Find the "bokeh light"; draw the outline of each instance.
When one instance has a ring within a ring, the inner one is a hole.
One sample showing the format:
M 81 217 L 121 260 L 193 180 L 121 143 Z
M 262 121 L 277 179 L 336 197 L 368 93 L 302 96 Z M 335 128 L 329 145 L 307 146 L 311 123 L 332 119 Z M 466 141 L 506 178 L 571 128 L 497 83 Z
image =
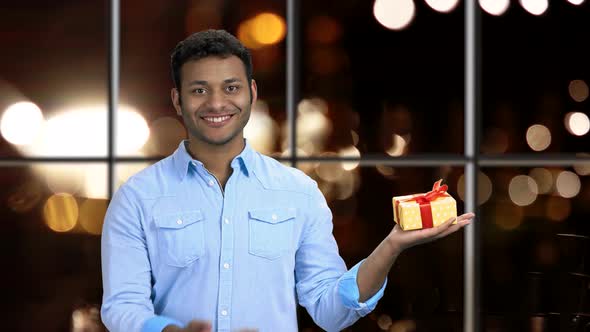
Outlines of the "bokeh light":
M 408 26 L 411 22 L 415 14 L 415 6 L 413 0 L 376 0 L 374 4 L 373 11 L 375 17 L 378 22 L 385 27 L 392 30 L 401 30 Z
M 76 200 L 72 195 L 64 193 L 53 195 L 46 201 L 43 212 L 46 225 L 52 230 L 56 232 L 65 232 L 69 231 L 75 227 L 78 217 L 79 210 Z
M 103 199 L 87 199 L 81 204 L 79 214 L 79 222 L 83 229 L 90 234 L 96 235 L 100 235 L 102 231 L 103 222 L 106 212 L 108 205 L 108 201 Z
M 585 1 L 583 0 L 569 0 L 567 1 L 575 5 L 579 5 L 583 3 Z
M 551 143 L 551 133 L 547 127 L 539 124 L 536 124 L 529 127 L 526 133 L 526 139 L 529 146 L 532 150 L 537 151 L 542 151 L 548 148 Z
M 77 164 L 60 163 L 58 164 L 44 165 L 36 167 L 40 174 L 44 177 L 49 189 L 54 193 L 58 194 L 61 193 L 67 193 L 72 195 L 80 193 L 84 185 L 85 169 L 83 164 Z
M 477 187 L 478 191 L 477 198 L 478 205 L 481 205 L 488 201 L 492 194 L 493 188 L 492 183 L 490 179 L 484 172 L 478 171 L 478 178 Z M 465 201 L 465 177 L 463 173 L 459 178 L 457 182 L 457 192 L 461 200 Z
M 573 169 L 575 170 L 578 175 L 583 176 L 590 175 L 590 162 L 586 162 L 586 163 L 575 164 L 573 165 Z M 576 154 L 580 157 L 590 157 L 590 154 L 586 153 L 579 153 L 581 154 Z
M 415 332 L 416 330 L 416 322 L 412 320 L 399 320 L 393 322 L 388 331 L 389 332 Z
M 311 18 L 308 24 L 307 29 L 307 37 L 310 42 L 320 44 L 330 44 L 335 42 L 339 40 L 342 34 L 342 30 L 341 26 L 335 18 L 328 16 L 316 16 Z
M 562 197 L 557 196 L 549 197 L 545 205 L 546 209 L 546 215 L 550 220 L 558 222 L 564 221 L 570 215 L 571 211 L 571 204 L 570 200 Z
M 275 139 L 278 133 L 278 126 L 269 113 L 268 106 L 266 102 L 262 100 L 258 100 L 252 109 L 249 121 L 244 129 L 244 136 L 248 141 L 249 144 L 257 151 L 268 155 L 275 151 Z
M 482 9 L 488 13 L 492 15 L 498 16 L 504 14 L 508 8 L 510 3 L 510 0 L 479 0 L 479 3 Z
M 116 152 L 120 155 L 137 155 L 139 151 L 147 141 L 150 135 L 150 131 L 145 119 L 135 110 L 128 107 L 123 107 L 117 112 L 116 127 L 117 127 L 116 134 Z
M 312 98 L 310 99 L 303 99 L 298 105 L 297 128 L 297 142 L 298 148 L 303 150 L 308 155 L 313 155 L 323 150 L 327 137 L 332 133 L 332 124 L 327 116 L 328 106 L 326 102 L 320 98 Z M 288 126 L 283 126 L 283 137 L 288 137 Z M 286 138 L 283 142 L 283 149 L 287 149 Z
M 146 151 L 146 155 L 153 155 L 166 156 L 172 154 L 178 146 L 180 141 L 186 138 L 186 132 L 184 126 L 177 118 L 169 117 L 161 117 L 150 123 L 150 137 L 143 150 Z
M 286 23 L 282 17 L 273 13 L 261 13 L 251 19 L 242 22 L 238 28 L 238 38 L 246 46 L 250 48 L 257 49 L 269 45 L 276 44 L 284 39 L 286 32 Z
M 553 187 L 553 177 L 551 172 L 545 168 L 534 168 L 529 172 L 529 176 L 534 179 L 537 184 L 538 188 L 538 194 L 546 194 L 550 192 Z
M 522 207 L 517 205 L 511 204 L 508 202 L 499 202 L 496 207 L 494 217 L 494 223 L 500 228 L 504 230 L 512 230 L 516 228 L 521 225 L 523 218 L 524 212 Z
M 520 175 L 513 177 L 509 184 L 509 196 L 513 203 L 519 206 L 526 206 L 532 204 L 536 200 L 538 193 L 538 186 L 534 179 L 528 176 L 524 175 Z
M 544 13 L 547 9 L 548 7 L 548 0 L 519 0 L 522 7 L 528 12 L 534 15 L 540 15 Z
M 7 107 L 3 113 L 0 122 L 0 132 L 5 139 L 9 142 L 16 145 L 25 145 L 34 142 L 41 132 L 44 120 L 43 115 L 39 107 L 35 104 L 31 102 L 18 102 Z
M 404 154 L 406 150 L 407 143 L 405 139 L 401 136 L 396 134 L 393 134 L 392 144 L 391 147 L 386 150 L 386 153 L 391 156 L 400 156 Z
M 580 136 L 587 134 L 590 129 L 590 120 L 586 114 L 579 112 L 571 112 L 567 113 L 564 119 L 564 123 L 568 132 L 573 135 Z
M 380 329 L 383 330 L 387 331 L 391 326 L 393 322 L 391 317 L 389 315 L 385 314 L 382 314 L 378 317 L 377 322 L 377 323 Z
M 571 198 L 576 196 L 580 192 L 581 184 L 580 180 L 577 174 L 570 171 L 563 171 L 557 176 L 556 183 L 556 190 L 561 197 L 567 198 Z
M 569 94 L 572 99 L 577 102 L 581 102 L 585 101 L 588 97 L 589 93 L 589 88 L 585 81 L 581 80 L 573 80 L 569 83 L 568 88 Z
M 339 154 L 338 152 L 339 157 L 352 158 L 360 158 L 361 156 L 360 151 L 354 146 L 350 146 L 339 150 Z M 342 168 L 345 170 L 349 171 L 354 169 L 357 168 L 360 163 L 360 161 L 346 161 L 341 163 Z
M 451 11 L 456 8 L 459 2 L 459 0 L 425 0 L 426 3 L 433 9 L 439 12 L 446 13 Z

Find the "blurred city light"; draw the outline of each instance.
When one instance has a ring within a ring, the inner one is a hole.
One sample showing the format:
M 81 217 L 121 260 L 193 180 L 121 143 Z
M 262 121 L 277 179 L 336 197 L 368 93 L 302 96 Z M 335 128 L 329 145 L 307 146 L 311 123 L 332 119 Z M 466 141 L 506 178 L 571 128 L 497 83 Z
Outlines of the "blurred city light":
M 107 156 L 107 113 L 106 106 L 92 106 L 90 107 L 79 107 L 59 113 L 45 121 L 43 131 L 32 144 L 21 147 L 22 152 L 27 155 L 40 156 L 67 157 L 90 157 Z M 140 150 L 146 142 L 150 134 L 146 121 L 135 109 L 129 106 L 121 105 L 117 113 L 116 124 L 117 129 L 115 133 L 116 141 L 116 153 L 130 155 L 140 155 Z
M 48 187 L 52 192 L 57 194 L 62 193 L 67 193 L 72 195 L 79 194 L 82 190 L 84 185 L 85 169 L 83 164 L 57 163 L 51 163 L 53 164 L 35 165 L 33 169 L 38 171 L 39 175 L 43 176 L 46 182 Z
M 296 128 L 297 132 L 297 147 L 303 149 L 308 155 L 312 155 L 322 151 L 325 143 L 332 130 L 331 122 L 327 116 L 328 108 L 327 104 L 323 99 L 318 98 L 304 99 L 298 104 L 298 112 Z M 285 125 L 284 132 L 286 133 L 288 129 Z M 282 137 L 288 137 L 286 134 Z
M 269 45 L 276 44 L 284 39 L 286 32 L 286 23 L 282 17 L 273 13 L 261 13 L 254 17 L 241 23 L 238 29 L 238 38 L 246 46 L 250 48 L 257 49 Z
M 401 30 L 408 26 L 412 20 L 415 14 L 415 6 L 413 0 L 376 0 L 374 4 L 373 11 L 375 18 L 380 24 L 389 29 L 396 30 Z
M 488 13 L 492 15 L 498 16 L 504 14 L 508 8 L 510 3 L 510 0 L 479 0 L 479 3 L 482 9 Z
M 45 221 L 48 227 L 55 232 L 67 232 L 74 228 L 77 222 L 78 216 L 78 206 L 76 200 L 72 195 L 65 193 L 52 195 L 45 203 L 43 212 Z
M 570 112 L 565 115 L 564 121 L 567 131 L 571 134 L 578 136 L 582 136 L 587 134 L 590 129 L 590 120 L 586 114 L 579 112 Z
M 590 161 L 589 163 L 584 163 L 572 165 L 574 169 L 578 175 L 583 176 L 590 175 Z M 581 153 L 577 154 L 580 157 L 590 157 L 590 154 L 586 153 Z
M 561 197 L 567 198 L 571 198 L 576 196 L 580 192 L 581 184 L 580 180 L 577 174 L 570 171 L 563 171 L 557 176 L 556 183 L 556 190 Z
M 589 92 L 589 88 L 585 81 L 581 80 L 573 80 L 569 83 L 568 87 L 568 91 L 570 96 L 574 101 L 578 102 L 582 102 L 588 98 Z
M 526 206 L 532 204 L 536 200 L 538 193 L 538 186 L 534 179 L 528 176 L 524 175 L 520 175 L 513 177 L 509 184 L 509 196 L 513 203 L 519 206 Z
M 495 217 L 494 222 L 499 228 L 506 230 L 511 230 L 515 229 L 521 225 L 524 213 L 523 208 L 520 206 L 508 203 L 509 202 L 500 202 L 496 207 L 494 217 Z
M 529 146 L 532 150 L 537 151 L 542 151 L 549 147 L 551 143 L 551 134 L 549 130 L 546 126 L 536 124 L 529 127 L 526 133 L 526 139 Z
M 546 215 L 550 220 L 560 222 L 565 220 L 570 215 L 571 211 L 571 204 L 570 200 L 565 198 L 556 196 L 551 196 L 553 197 L 549 197 L 545 205 L 546 207 Z
M 537 184 L 538 188 L 538 194 L 546 194 L 550 192 L 553 187 L 553 177 L 551 172 L 545 168 L 534 168 L 529 172 L 529 176 L 534 179 Z
M 567 1 L 575 5 L 579 5 L 583 3 L 586 0 L 569 0 Z
M 24 145 L 33 143 L 41 132 L 44 120 L 43 115 L 39 107 L 35 104 L 31 102 L 18 102 L 7 107 L 3 113 L 0 122 L 0 131 L 3 137 L 9 142 L 16 145 Z
M 386 153 L 391 156 L 400 156 L 404 154 L 405 152 L 406 147 L 407 143 L 405 139 L 401 136 L 396 134 L 393 134 L 393 138 L 391 147 L 390 148 L 386 150 Z
M 459 2 L 459 0 L 425 0 L 426 3 L 433 9 L 439 12 L 446 13 L 451 11 L 456 8 Z
M 519 0 L 521 5 L 525 10 L 534 15 L 540 15 L 544 13 L 547 9 L 548 7 L 548 0 Z
M 336 19 L 328 16 L 316 16 L 311 18 L 308 24 L 307 29 L 307 38 L 310 42 L 320 44 L 330 44 L 335 42 L 339 40 L 342 34 L 342 30 L 341 26 Z
M 509 145 L 509 141 L 508 136 L 504 130 L 496 127 L 492 127 L 487 130 L 484 139 L 481 149 L 482 153 L 497 154 L 505 153 L 507 150 Z
M 102 231 L 103 222 L 106 212 L 108 204 L 108 201 L 104 199 L 87 199 L 81 204 L 79 214 L 79 222 L 83 229 L 90 234 L 96 235 L 100 235 Z
M 165 156 L 174 152 L 178 146 L 180 141 L 186 138 L 186 131 L 182 123 L 177 118 L 169 117 L 161 117 L 150 123 L 150 137 L 144 148 L 146 155 L 156 155 Z
M 90 164 L 85 167 L 85 177 L 84 188 L 83 193 L 84 197 L 98 199 L 108 199 L 108 170 L 106 166 L 102 164 Z
M 358 158 L 362 157 L 361 156 L 360 151 L 354 146 L 350 146 L 339 150 L 339 154 L 338 152 L 339 157 Z M 356 161 L 346 162 L 342 161 L 341 165 L 343 169 L 349 171 L 354 169 L 357 168 L 360 163 L 360 161 Z
M 478 170 L 478 187 L 477 204 L 481 205 L 488 201 L 491 196 L 493 190 L 493 186 L 491 181 L 489 177 L 484 173 Z M 464 201 L 465 197 L 465 178 L 463 173 L 459 178 L 457 182 L 457 192 L 460 199 Z
M 248 141 L 249 144 L 257 151 L 268 155 L 275 151 L 275 143 L 278 132 L 278 126 L 269 113 L 268 106 L 264 100 L 258 100 L 252 109 L 249 121 L 248 122 L 244 129 L 244 136 Z
M 394 179 L 395 177 L 395 170 L 393 167 L 384 165 L 377 165 L 376 168 L 378 172 L 386 178 L 389 179 Z

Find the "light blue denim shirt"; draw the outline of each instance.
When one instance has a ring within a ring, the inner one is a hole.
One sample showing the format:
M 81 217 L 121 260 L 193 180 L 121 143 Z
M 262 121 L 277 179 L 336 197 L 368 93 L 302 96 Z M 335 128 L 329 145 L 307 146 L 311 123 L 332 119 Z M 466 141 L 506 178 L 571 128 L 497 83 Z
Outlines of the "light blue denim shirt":
M 332 214 L 315 182 L 299 170 L 285 166 L 273 159 L 257 153 L 248 145 L 231 163 L 233 172 L 223 190 L 214 177 L 200 162 L 191 158 L 183 141 L 175 153 L 132 177 L 116 192 L 108 208 L 102 233 L 102 268 L 104 292 L 101 312 L 102 320 L 111 332 L 160 331 L 171 322 L 181 326 L 194 319 L 211 321 L 214 331 L 236 331 L 252 327 L 262 332 L 297 332 L 296 304 L 304 306 L 317 324 L 327 331 L 339 331 L 373 310 L 383 293 L 386 281 L 377 294 L 364 303 L 360 303 L 356 277 L 360 263 L 349 270 L 340 256 L 332 231 Z

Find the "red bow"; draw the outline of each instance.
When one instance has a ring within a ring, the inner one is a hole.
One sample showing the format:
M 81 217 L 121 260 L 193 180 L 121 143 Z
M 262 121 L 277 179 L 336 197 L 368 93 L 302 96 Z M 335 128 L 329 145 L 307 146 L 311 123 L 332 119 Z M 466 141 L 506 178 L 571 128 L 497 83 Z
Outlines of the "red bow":
M 420 206 L 420 210 L 422 222 L 422 228 L 433 228 L 433 223 L 432 214 L 430 202 L 435 200 L 440 197 L 449 196 L 446 192 L 448 188 L 447 184 L 441 186 L 442 180 L 441 179 L 434 183 L 432 190 L 424 194 L 418 194 L 414 195 L 414 197 L 402 200 L 396 201 L 396 213 L 399 221 L 399 205 L 401 202 L 416 201 Z

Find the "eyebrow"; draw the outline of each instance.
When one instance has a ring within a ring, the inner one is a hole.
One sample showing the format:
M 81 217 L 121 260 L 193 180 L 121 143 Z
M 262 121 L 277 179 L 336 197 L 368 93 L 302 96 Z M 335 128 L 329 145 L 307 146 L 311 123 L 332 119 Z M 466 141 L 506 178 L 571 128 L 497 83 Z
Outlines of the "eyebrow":
M 204 80 L 195 80 L 188 83 L 189 86 L 198 85 L 208 85 L 208 82 Z M 222 82 L 225 84 L 231 83 L 242 82 L 242 80 L 238 78 L 232 78 L 234 77 L 226 79 Z

